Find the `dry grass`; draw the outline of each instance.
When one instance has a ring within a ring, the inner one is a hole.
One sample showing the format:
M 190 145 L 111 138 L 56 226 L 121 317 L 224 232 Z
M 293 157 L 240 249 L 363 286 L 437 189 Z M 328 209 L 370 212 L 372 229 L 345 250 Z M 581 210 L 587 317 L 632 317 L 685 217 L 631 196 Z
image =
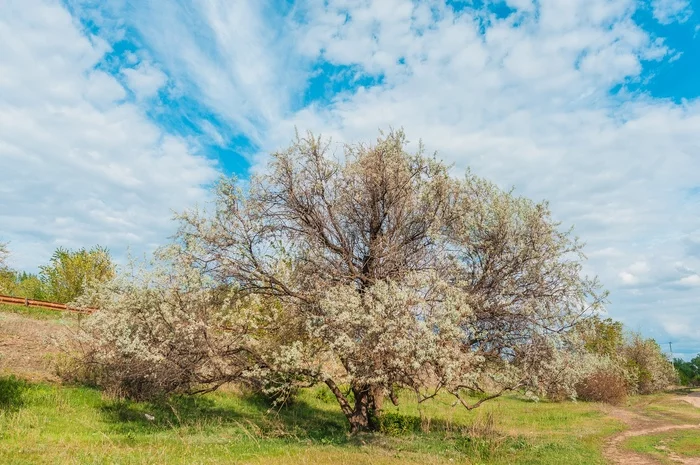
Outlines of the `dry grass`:
M 70 331 L 70 327 L 75 325 L 77 320 L 71 315 L 63 315 L 59 313 L 46 314 L 45 312 L 26 312 L 22 307 L 8 306 L 2 305 L 0 309 L 0 374 L 14 374 L 33 381 L 57 381 L 53 366 L 53 360 L 60 352 L 61 345 Z

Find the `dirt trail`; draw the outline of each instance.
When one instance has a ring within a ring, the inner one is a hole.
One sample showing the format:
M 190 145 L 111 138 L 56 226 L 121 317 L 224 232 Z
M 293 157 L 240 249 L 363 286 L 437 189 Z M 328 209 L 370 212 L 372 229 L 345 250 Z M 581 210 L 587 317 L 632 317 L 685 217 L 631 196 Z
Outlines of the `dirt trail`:
M 626 439 L 633 437 L 661 433 L 675 430 L 698 429 L 700 435 L 700 423 L 678 424 L 665 423 L 625 409 L 613 407 L 608 407 L 608 414 L 621 421 L 627 425 L 627 429 L 609 439 L 604 449 L 605 456 L 611 464 L 628 465 L 660 465 L 660 462 L 651 457 L 623 449 L 622 444 Z M 687 465 L 700 465 L 700 458 L 683 458 L 669 451 L 668 457 L 672 462 Z M 690 403 L 695 406 L 700 407 L 700 392 L 676 398 Z
M 700 408 L 700 391 L 696 392 L 692 392 L 687 395 L 678 397 L 678 399 L 689 403 L 695 406 L 696 407 Z

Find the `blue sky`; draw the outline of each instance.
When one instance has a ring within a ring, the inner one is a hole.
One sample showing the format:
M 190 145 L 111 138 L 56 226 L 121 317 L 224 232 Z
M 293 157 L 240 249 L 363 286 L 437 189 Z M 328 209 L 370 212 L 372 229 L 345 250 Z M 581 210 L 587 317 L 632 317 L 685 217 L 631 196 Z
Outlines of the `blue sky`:
M 700 350 L 700 4 L 687 0 L 346 1 L 104 0 L 6 0 L 0 3 L 0 240 L 9 241 L 14 266 L 30 270 L 45 262 L 56 246 L 78 247 L 97 243 L 109 247 L 118 258 L 150 252 L 173 233 L 172 213 L 209 200 L 211 183 L 222 173 L 244 177 L 264 168 L 269 152 L 287 146 L 296 128 L 332 136 L 338 148 L 343 141 L 371 141 L 380 129 L 403 126 L 414 144 L 420 139 L 462 174 L 466 168 L 533 199 L 548 199 L 555 216 L 587 242 L 587 273 L 597 274 L 611 293 L 610 315 L 664 343 L 674 341 L 674 350 L 685 357 Z

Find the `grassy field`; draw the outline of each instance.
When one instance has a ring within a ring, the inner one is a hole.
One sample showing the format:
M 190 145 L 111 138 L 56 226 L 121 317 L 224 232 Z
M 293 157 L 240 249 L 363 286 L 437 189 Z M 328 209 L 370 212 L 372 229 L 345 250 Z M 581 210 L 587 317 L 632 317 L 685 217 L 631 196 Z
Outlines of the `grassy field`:
M 471 413 L 453 404 L 449 397 L 440 397 L 419 407 L 406 392 L 399 407 L 389 405 L 383 414 L 381 434 L 348 435 L 348 427 L 332 394 L 325 388 L 303 390 L 291 405 L 276 411 L 263 398 L 231 388 L 197 398 L 175 397 L 161 404 L 114 401 L 93 388 L 62 386 L 49 376 L 30 375 L 48 369 L 43 356 L 26 354 L 45 351 L 42 339 L 75 325 L 78 317 L 44 310 L 2 306 L 0 310 L 0 362 L 6 361 L 0 374 L 0 464 L 8 464 L 372 464 L 605 464 L 604 451 L 607 440 L 629 426 L 613 412 L 631 412 L 654 423 L 677 424 L 700 421 L 700 411 L 670 395 L 631 398 L 627 405 L 614 409 L 603 405 L 579 402 L 534 402 L 515 395 L 490 401 Z M 629 438 L 624 444 L 624 448 L 664 459 L 669 455 L 659 454 L 658 444 L 688 456 L 699 455 L 690 432 L 675 431 L 673 436 Z
M 174 398 L 163 404 L 120 402 L 104 398 L 98 390 L 28 382 L 5 376 L 0 382 L 0 464 L 126 464 L 313 463 L 317 465 L 328 463 L 426 463 L 559 464 L 563 462 L 585 464 L 604 463 L 601 453 L 602 438 L 619 429 L 619 424 L 609 418 L 595 405 L 579 403 L 535 403 L 515 398 L 502 398 L 472 413 L 438 400 L 424 408 L 422 426 L 418 409 L 405 398 L 406 405 L 388 410 L 384 426 L 385 434 L 349 436 L 345 420 L 328 391 L 321 389 L 303 391 L 293 404 L 281 410 L 270 410 L 268 404 L 259 397 L 233 392 L 221 392 L 197 398 Z
M 676 430 L 655 434 L 645 435 L 631 438 L 626 441 L 624 445 L 627 449 L 639 453 L 645 454 L 654 458 L 661 463 L 668 464 L 678 463 L 677 458 L 683 459 L 696 458 L 700 457 L 700 433 L 696 430 Z

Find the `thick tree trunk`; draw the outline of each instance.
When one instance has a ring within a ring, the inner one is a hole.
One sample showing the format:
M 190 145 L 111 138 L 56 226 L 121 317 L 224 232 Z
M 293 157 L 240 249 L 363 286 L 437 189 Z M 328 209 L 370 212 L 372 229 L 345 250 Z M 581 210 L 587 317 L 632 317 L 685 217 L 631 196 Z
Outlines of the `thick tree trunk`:
M 371 389 L 368 387 L 352 388 L 355 399 L 355 403 L 353 411 L 347 417 L 351 426 L 351 432 L 356 433 L 362 431 L 369 431 L 374 429 L 371 419 L 372 400 Z
M 327 379 L 326 383 L 336 397 L 342 410 L 349 422 L 352 433 L 375 430 L 377 425 L 373 420 L 373 411 L 375 404 L 372 393 L 373 389 L 368 386 L 353 387 L 352 389 L 354 396 L 354 405 L 351 405 L 333 380 Z

